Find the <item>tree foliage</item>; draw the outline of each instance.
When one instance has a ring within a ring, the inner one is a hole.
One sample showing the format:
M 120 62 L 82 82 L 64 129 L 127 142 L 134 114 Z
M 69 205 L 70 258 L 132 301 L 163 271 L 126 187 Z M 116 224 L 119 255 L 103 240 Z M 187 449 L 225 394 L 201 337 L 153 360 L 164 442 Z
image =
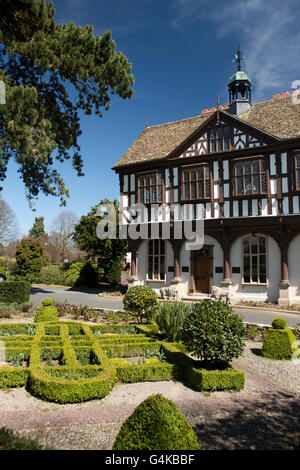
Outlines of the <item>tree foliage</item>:
M 44 253 L 44 248 L 40 241 L 36 239 L 23 239 L 17 246 L 16 253 L 17 273 L 21 275 L 26 275 L 30 274 L 39 273 L 42 267 L 48 264 L 49 260 Z
M 78 111 L 102 117 L 103 109 L 108 110 L 110 106 L 111 95 L 116 94 L 125 100 L 133 95 L 132 86 L 134 82 L 131 65 L 123 54 L 117 50 L 110 31 L 105 32 L 102 37 L 94 35 L 92 26 L 77 26 L 72 22 L 68 24 L 57 24 L 54 19 L 55 11 L 53 3 L 42 0 L 0 0 L 0 79 L 6 84 L 6 106 L 0 106 L 0 121 L 2 125 L 0 131 L 0 181 L 5 181 L 8 161 L 13 157 L 19 166 L 19 171 L 25 185 L 29 202 L 38 196 L 39 192 L 60 197 L 61 204 L 65 205 L 69 193 L 60 174 L 54 166 L 56 158 L 60 163 L 72 157 L 72 164 L 78 175 L 83 175 L 83 166 L 78 139 L 81 133 Z
M 240 356 L 244 349 L 244 328 L 242 320 L 233 310 L 230 306 L 223 302 L 210 300 L 204 300 L 193 305 L 191 311 L 187 312 L 184 320 L 180 337 L 190 353 L 199 358 L 212 363 L 226 364 L 230 364 L 231 360 Z
M 72 237 L 77 247 L 81 250 L 86 251 L 91 259 L 97 259 L 100 265 L 104 270 L 106 276 L 109 276 L 109 272 L 113 266 L 114 274 L 118 269 L 117 263 L 121 264 L 127 250 L 127 241 L 118 238 L 118 202 L 115 200 L 112 202 L 106 199 L 100 202 L 99 206 L 114 205 L 116 216 L 116 238 L 112 239 L 108 238 L 103 240 L 99 239 L 96 231 L 98 222 L 104 219 L 104 216 L 97 215 L 97 206 L 92 207 L 89 213 L 81 217 L 78 224 L 75 225 L 74 232 Z
M 46 235 L 44 223 L 44 217 L 42 216 L 38 217 L 36 217 L 32 227 L 29 232 L 29 235 L 34 238 L 41 238 L 45 236 Z
M 137 318 L 138 323 L 143 323 L 145 318 L 149 322 L 158 311 L 159 305 L 157 295 L 154 290 L 147 286 L 137 285 L 129 288 L 123 298 L 124 310 Z

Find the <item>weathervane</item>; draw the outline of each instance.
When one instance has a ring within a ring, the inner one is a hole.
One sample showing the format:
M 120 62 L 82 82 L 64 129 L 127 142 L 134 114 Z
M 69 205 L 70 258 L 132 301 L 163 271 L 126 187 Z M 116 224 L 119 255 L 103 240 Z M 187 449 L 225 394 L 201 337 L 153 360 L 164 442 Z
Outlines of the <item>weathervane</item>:
M 236 54 L 235 55 L 235 60 L 234 58 L 233 62 L 236 62 L 238 67 L 238 71 L 241 71 L 241 64 L 244 59 L 244 56 L 241 55 L 241 53 L 239 45 L 238 44 L 238 49 Z

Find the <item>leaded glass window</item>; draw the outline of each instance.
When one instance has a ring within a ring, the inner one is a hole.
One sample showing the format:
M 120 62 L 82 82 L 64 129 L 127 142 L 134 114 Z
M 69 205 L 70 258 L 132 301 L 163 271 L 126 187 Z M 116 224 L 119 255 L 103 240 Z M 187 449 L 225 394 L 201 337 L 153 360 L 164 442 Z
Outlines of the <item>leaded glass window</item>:
M 234 169 L 235 195 L 247 195 L 265 193 L 267 192 L 267 182 L 265 164 L 264 160 L 260 159 L 261 160 L 256 160 L 242 161 L 235 163 Z
M 230 127 L 227 126 L 225 127 L 212 128 L 210 131 L 210 152 L 218 152 L 231 149 L 230 148 Z
M 138 176 L 138 203 L 151 203 L 162 202 L 162 177 L 161 173 L 157 172 L 152 174 L 142 175 Z
M 201 165 L 203 166 L 191 169 L 187 169 L 183 170 L 182 175 L 182 183 L 183 187 L 182 194 L 182 199 L 186 200 L 207 199 L 211 198 L 211 191 L 210 170 L 207 165 Z

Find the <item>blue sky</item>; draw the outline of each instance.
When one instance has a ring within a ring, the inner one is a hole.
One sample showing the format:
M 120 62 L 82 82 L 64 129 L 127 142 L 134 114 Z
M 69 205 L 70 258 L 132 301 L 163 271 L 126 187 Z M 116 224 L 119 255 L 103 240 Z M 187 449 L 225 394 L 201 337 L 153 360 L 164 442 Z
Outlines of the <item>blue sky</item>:
M 36 217 L 41 215 L 45 217 L 46 228 L 50 228 L 53 218 L 63 210 L 72 210 L 79 217 L 104 198 L 112 199 L 118 197 L 118 180 L 111 168 L 143 130 L 147 118 L 148 126 L 176 120 L 200 114 L 202 110 L 216 105 L 217 94 L 220 93 L 220 105 L 228 103 L 226 83 L 236 68 L 232 61 L 238 42 L 245 56 L 244 68 L 254 84 L 253 95 L 254 102 L 270 99 L 274 93 L 290 90 L 292 82 L 300 79 L 299 61 L 300 53 L 300 5 L 298 0 L 228 0 L 109 0 L 54 0 L 57 22 L 74 22 L 78 25 L 93 24 L 95 34 L 102 35 L 107 29 L 111 30 L 118 49 L 124 53 L 132 64 L 135 77 L 134 96 L 131 100 L 113 99 L 111 108 L 102 119 L 91 116 L 82 115 L 81 120 L 82 135 L 79 140 L 84 161 L 84 177 L 78 178 L 69 161 L 57 166 L 63 176 L 71 194 L 66 209 L 60 207 L 58 199 L 41 195 L 35 205 L 35 213 L 29 208 L 25 195 L 23 183 L 19 178 L 16 165 L 11 161 L 2 196 L 16 213 L 21 235 L 27 233 Z

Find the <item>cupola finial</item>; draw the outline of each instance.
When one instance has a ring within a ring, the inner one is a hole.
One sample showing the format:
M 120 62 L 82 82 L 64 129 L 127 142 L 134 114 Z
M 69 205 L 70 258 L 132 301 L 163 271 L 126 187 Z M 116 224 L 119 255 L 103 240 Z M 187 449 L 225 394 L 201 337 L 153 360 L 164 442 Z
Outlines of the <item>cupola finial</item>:
M 238 71 L 241 71 L 241 65 L 244 59 L 244 55 L 243 57 L 241 54 L 240 46 L 238 44 L 238 48 L 234 58 L 233 62 L 235 62 L 237 63 L 237 67 Z

